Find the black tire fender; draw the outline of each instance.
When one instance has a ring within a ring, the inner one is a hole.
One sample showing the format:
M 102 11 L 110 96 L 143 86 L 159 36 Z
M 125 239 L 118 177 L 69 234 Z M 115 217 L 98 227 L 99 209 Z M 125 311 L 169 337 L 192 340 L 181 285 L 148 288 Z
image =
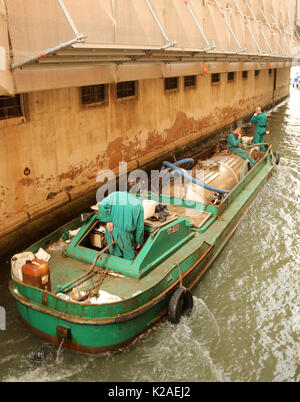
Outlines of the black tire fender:
M 172 295 L 169 301 L 168 308 L 168 320 L 174 324 L 178 324 L 182 315 L 186 315 L 188 316 L 192 313 L 193 305 L 193 298 L 192 293 L 187 289 L 182 287 L 178 287 Z
M 279 152 L 275 152 L 274 154 L 275 158 L 275 161 L 276 165 L 279 165 L 280 161 L 280 153 Z

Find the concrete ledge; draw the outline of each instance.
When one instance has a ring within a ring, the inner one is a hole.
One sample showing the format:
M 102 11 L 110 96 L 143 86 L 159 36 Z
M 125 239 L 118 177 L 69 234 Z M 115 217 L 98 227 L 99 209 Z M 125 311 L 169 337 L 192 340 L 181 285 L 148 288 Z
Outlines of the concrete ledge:
M 46 201 L 41 202 L 30 207 L 26 212 L 28 213 L 30 220 L 49 212 L 58 207 L 69 202 L 69 197 L 67 193 L 66 192 L 62 192 L 62 193 L 57 194 L 54 198 L 45 200 Z
M 11 218 L 3 220 L 0 220 L 0 238 L 9 232 L 13 231 L 14 230 L 24 224 L 28 222 L 29 222 L 29 216 L 28 214 L 24 212 L 20 212 L 11 217 Z

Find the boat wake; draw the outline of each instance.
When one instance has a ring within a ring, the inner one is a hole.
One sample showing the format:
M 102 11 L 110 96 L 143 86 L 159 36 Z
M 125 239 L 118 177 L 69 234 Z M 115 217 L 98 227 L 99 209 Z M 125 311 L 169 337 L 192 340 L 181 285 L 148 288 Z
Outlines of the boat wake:
M 136 344 L 134 363 L 126 365 L 126 376 L 131 381 L 142 381 L 167 382 L 171 381 L 180 382 L 197 382 L 201 381 L 214 382 L 223 382 L 222 369 L 216 365 L 210 355 L 208 347 L 212 348 L 212 346 L 217 344 L 220 336 L 220 332 L 219 327 L 215 318 L 202 299 L 194 297 L 194 308 L 191 317 L 183 317 L 177 326 L 165 321 L 158 326 L 155 331 L 151 331 L 151 335 L 146 335 L 143 340 Z

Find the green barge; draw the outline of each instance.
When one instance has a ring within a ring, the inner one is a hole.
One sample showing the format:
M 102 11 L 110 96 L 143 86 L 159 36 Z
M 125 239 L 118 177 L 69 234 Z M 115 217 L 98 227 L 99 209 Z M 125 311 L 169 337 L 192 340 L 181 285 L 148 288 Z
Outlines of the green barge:
M 196 158 L 196 164 L 180 171 L 194 177 L 196 172 L 202 171 L 205 183 L 225 189 L 222 194 L 216 194 L 209 186 L 201 191 L 197 181 L 187 188 L 182 184 L 177 185 L 172 165 L 165 170 L 173 179 L 170 193 L 161 186 L 159 192 L 151 192 L 138 196 L 155 201 L 167 207 L 169 214 L 163 219 L 154 220 L 145 219 L 144 224 L 145 233 L 144 244 L 134 260 L 130 261 L 110 254 L 105 240 L 95 243 L 94 238 L 102 224 L 98 210 L 94 210 L 86 221 L 79 218 L 65 225 L 24 251 L 34 256 L 42 248 L 49 257 L 51 289 L 47 289 L 25 283 L 12 268 L 9 290 L 16 301 L 21 319 L 34 333 L 57 345 L 77 351 L 89 353 L 97 353 L 124 347 L 166 315 L 174 324 L 180 321 L 180 315 L 191 312 L 193 301 L 191 291 L 221 251 L 251 206 L 257 195 L 266 183 L 279 159 L 279 154 L 273 152 L 269 145 L 268 150 L 263 154 L 256 151 L 256 165 L 251 169 L 247 162 L 227 151 L 213 151 L 204 158 Z M 105 302 L 98 302 L 100 292 L 108 297 Z M 70 239 L 70 233 L 76 234 Z M 87 300 L 83 295 L 89 295 Z

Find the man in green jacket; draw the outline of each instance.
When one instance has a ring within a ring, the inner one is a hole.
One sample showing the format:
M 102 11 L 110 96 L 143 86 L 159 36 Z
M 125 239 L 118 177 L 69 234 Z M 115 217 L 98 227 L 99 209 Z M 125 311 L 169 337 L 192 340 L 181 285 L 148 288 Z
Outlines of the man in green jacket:
M 109 245 L 112 241 L 111 232 L 116 243 L 110 249 L 110 254 L 130 260 L 135 259 L 136 251 L 143 245 L 144 237 L 144 211 L 142 202 L 137 199 L 134 195 L 127 192 L 114 192 L 100 202 L 98 205 L 101 222 L 107 222 L 106 232 L 107 242 Z
M 228 147 L 229 151 L 244 159 L 245 160 L 249 160 L 252 168 L 256 164 L 255 160 L 251 158 L 249 153 L 246 151 L 240 148 L 239 145 L 241 143 L 242 137 L 242 128 L 238 127 L 236 130 L 229 134 L 228 141 Z
M 255 134 L 254 138 L 253 143 L 256 144 L 264 143 L 265 141 L 264 137 L 266 133 L 266 130 L 268 126 L 268 119 L 265 113 L 263 113 L 260 107 L 256 107 L 256 112 L 254 115 L 251 119 L 251 123 L 256 125 Z M 261 145 L 263 146 L 260 146 L 260 150 L 261 152 L 265 152 L 265 146 Z

